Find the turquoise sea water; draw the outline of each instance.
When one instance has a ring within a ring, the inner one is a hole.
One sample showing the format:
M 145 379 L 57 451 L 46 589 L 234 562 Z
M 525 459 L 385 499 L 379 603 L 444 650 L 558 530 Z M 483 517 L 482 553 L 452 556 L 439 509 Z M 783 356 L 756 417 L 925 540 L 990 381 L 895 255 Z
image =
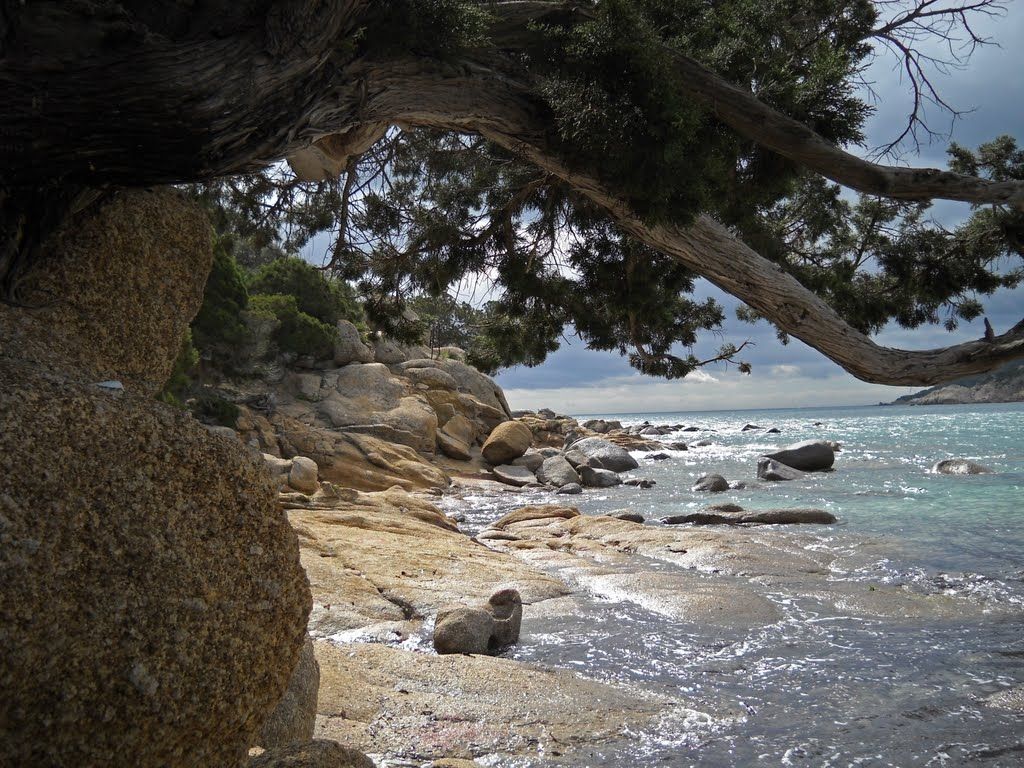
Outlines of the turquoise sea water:
M 729 500 L 749 509 L 802 506 L 830 509 L 839 519 L 839 525 L 771 529 L 769 535 L 835 555 L 827 581 L 840 587 L 849 582 L 898 587 L 918 595 L 946 596 L 970 610 L 880 617 L 849 611 L 778 585 L 767 590 L 783 619 L 751 632 L 732 633 L 666 617 L 630 601 L 579 589 L 570 615 L 526 616 L 523 642 L 510 656 L 672 696 L 686 701 L 686 710 L 623 744 L 603 746 L 567 762 L 577 765 L 765 766 L 1024 766 L 1024 715 L 988 705 L 988 696 L 1024 683 L 1024 404 L 917 407 L 904 406 L 659 414 L 600 414 L 626 423 L 683 424 L 701 428 L 656 439 L 711 442 L 656 462 L 636 453 L 642 467 L 630 474 L 658 481 L 654 489 L 612 488 L 572 498 L 586 515 L 628 508 L 645 515 L 649 521 Z M 835 472 L 814 474 L 790 483 L 759 483 L 755 476 L 756 458 L 766 451 L 812 437 L 840 441 Z M 481 527 L 523 499 L 480 496 L 458 502 L 470 529 Z M 995 470 L 991 475 L 952 477 L 928 472 L 934 461 L 952 457 L 972 459 Z M 709 497 L 689 491 L 694 479 L 712 471 L 750 486 Z M 780 435 L 740 430 L 746 423 L 781 429 Z M 566 497 L 531 498 L 528 503 L 565 502 Z M 548 757 L 514 764 L 556 764 L 560 760 Z

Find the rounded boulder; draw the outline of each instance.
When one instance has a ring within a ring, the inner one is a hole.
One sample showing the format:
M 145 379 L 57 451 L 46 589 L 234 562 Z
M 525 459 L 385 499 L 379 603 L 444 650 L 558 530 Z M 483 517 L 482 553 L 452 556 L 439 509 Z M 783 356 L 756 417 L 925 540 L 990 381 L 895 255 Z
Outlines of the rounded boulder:
M 525 454 L 532 444 L 533 435 L 529 428 L 520 422 L 516 421 L 505 421 L 494 428 L 482 447 L 482 456 L 493 465 L 509 463 Z
M 258 729 L 285 691 L 302 647 L 310 604 L 309 587 L 300 564 L 296 537 L 277 503 L 267 471 L 240 444 L 213 437 L 188 415 L 150 399 L 74 381 L 21 363 L 0 360 L 0 649 L 1 764 L 98 766 L 243 765 Z

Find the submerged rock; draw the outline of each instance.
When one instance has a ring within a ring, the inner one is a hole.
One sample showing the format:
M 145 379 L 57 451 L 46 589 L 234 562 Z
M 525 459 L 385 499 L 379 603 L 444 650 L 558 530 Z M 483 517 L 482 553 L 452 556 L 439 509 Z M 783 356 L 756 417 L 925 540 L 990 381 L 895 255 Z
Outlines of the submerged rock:
M 771 481 L 789 481 L 799 479 L 804 473 L 788 466 L 768 457 L 763 457 L 758 460 L 757 469 L 757 476 L 761 479 Z
M 604 488 L 616 486 L 622 483 L 622 479 L 614 472 L 609 470 L 593 468 L 588 466 L 582 466 L 580 469 L 580 475 L 584 486 L 599 488 Z
M 725 478 L 717 474 L 709 474 L 699 478 L 692 487 L 693 491 L 714 493 L 723 492 L 729 489 L 729 483 Z
M 938 461 L 932 466 L 931 471 L 938 474 L 957 475 L 964 475 L 985 474 L 992 473 L 991 469 L 985 466 L 970 460 L 962 459 L 948 459 Z
M 721 509 L 717 511 L 710 510 L 663 518 L 662 522 L 669 525 L 682 524 L 710 525 L 721 524 L 735 525 L 740 524 L 764 524 L 771 525 L 794 524 L 831 524 L 836 522 L 835 516 L 826 511 L 814 509 L 789 509 L 750 511 L 725 511 Z
M 835 453 L 833 447 L 825 441 L 811 440 L 794 444 L 776 452 L 764 454 L 767 458 L 772 459 L 788 467 L 805 472 L 824 471 L 829 469 L 833 466 L 835 459 Z

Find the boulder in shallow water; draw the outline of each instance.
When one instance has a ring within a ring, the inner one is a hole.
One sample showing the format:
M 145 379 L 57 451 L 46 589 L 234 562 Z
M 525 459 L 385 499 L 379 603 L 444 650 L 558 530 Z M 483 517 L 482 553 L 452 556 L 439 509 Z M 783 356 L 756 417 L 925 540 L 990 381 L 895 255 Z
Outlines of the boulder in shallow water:
M 641 514 L 629 510 L 616 513 L 611 513 L 610 516 L 623 521 L 636 523 L 640 524 L 644 523 L 645 519 Z
M 932 467 L 931 471 L 938 474 L 957 475 L 965 475 L 986 474 L 994 472 L 990 468 L 970 460 L 962 459 L 947 459 L 936 462 Z
M 580 468 L 580 475 L 584 486 L 599 488 L 606 488 L 620 485 L 622 482 L 621 478 L 615 472 L 608 470 L 584 466 Z
M 578 483 L 573 482 L 562 486 L 557 489 L 556 493 L 566 495 L 572 495 L 581 494 L 583 490 L 582 486 Z
M 741 432 L 753 431 L 763 429 L 761 426 L 748 423 L 742 427 Z
M 639 466 L 638 462 L 624 449 L 607 440 L 600 438 L 593 437 L 582 439 L 572 443 L 573 450 L 580 452 L 596 462 L 598 468 L 615 472 L 623 472 L 635 469 Z
M 769 481 L 789 481 L 798 479 L 806 473 L 799 471 L 768 457 L 762 457 L 758 460 L 757 469 L 757 474 L 758 478 Z
M 729 489 L 728 481 L 720 475 L 716 474 L 710 474 L 699 477 L 692 487 L 692 491 L 714 493 L 723 492 Z
M 772 459 L 791 468 L 805 472 L 824 471 L 832 468 L 835 460 L 834 450 L 830 444 L 824 441 L 811 440 L 797 443 L 775 452 L 764 454 L 767 458 Z
M 524 455 L 516 459 L 511 463 L 515 466 L 521 466 L 526 468 L 535 474 L 539 471 L 545 460 L 545 457 L 539 453 L 534 451 L 528 451 Z M 544 482 L 541 478 L 537 478 L 542 482 Z
M 496 426 L 488 437 L 482 448 L 483 458 L 494 465 L 500 465 L 520 457 L 528 450 L 532 443 L 533 435 L 529 428 L 520 422 L 516 421 L 506 421 Z
M 494 475 L 503 483 L 519 487 L 538 482 L 537 479 L 526 467 L 511 465 L 500 465 L 492 469 Z
M 564 456 L 554 456 L 544 460 L 542 465 L 537 474 L 537 479 L 541 482 L 558 488 L 573 483 L 580 483 L 580 476 L 569 461 Z
M 491 641 L 492 646 L 501 647 L 511 645 L 519 641 L 523 611 L 521 594 L 515 589 L 508 588 L 497 591 L 489 598 L 486 608 L 491 614 L 494 620 Z

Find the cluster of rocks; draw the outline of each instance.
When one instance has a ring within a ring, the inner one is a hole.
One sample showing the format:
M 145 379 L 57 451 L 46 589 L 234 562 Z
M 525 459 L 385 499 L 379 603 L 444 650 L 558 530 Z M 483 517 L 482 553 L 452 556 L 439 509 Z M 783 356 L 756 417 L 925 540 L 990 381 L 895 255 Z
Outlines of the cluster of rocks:
M 493 465 L 492 473 L 501 482 L 520 487 L 548 487 L 564 494 L 581 493 L 584 487 L 605 488 L 623 484 L 621 473 L 636 469 L 639 465 L 626 449 L 602 437 L 581 437 L 577 431 L 566 437 L 562 448 L 546 447 L 535 450 L 531 448 L 533 433 L 521 420 L 502 423 L 491 433 L 483 447 L 483 457 Z M 654 481 L 636 479 L 625 481 L 640 487 L 650 487 Z

